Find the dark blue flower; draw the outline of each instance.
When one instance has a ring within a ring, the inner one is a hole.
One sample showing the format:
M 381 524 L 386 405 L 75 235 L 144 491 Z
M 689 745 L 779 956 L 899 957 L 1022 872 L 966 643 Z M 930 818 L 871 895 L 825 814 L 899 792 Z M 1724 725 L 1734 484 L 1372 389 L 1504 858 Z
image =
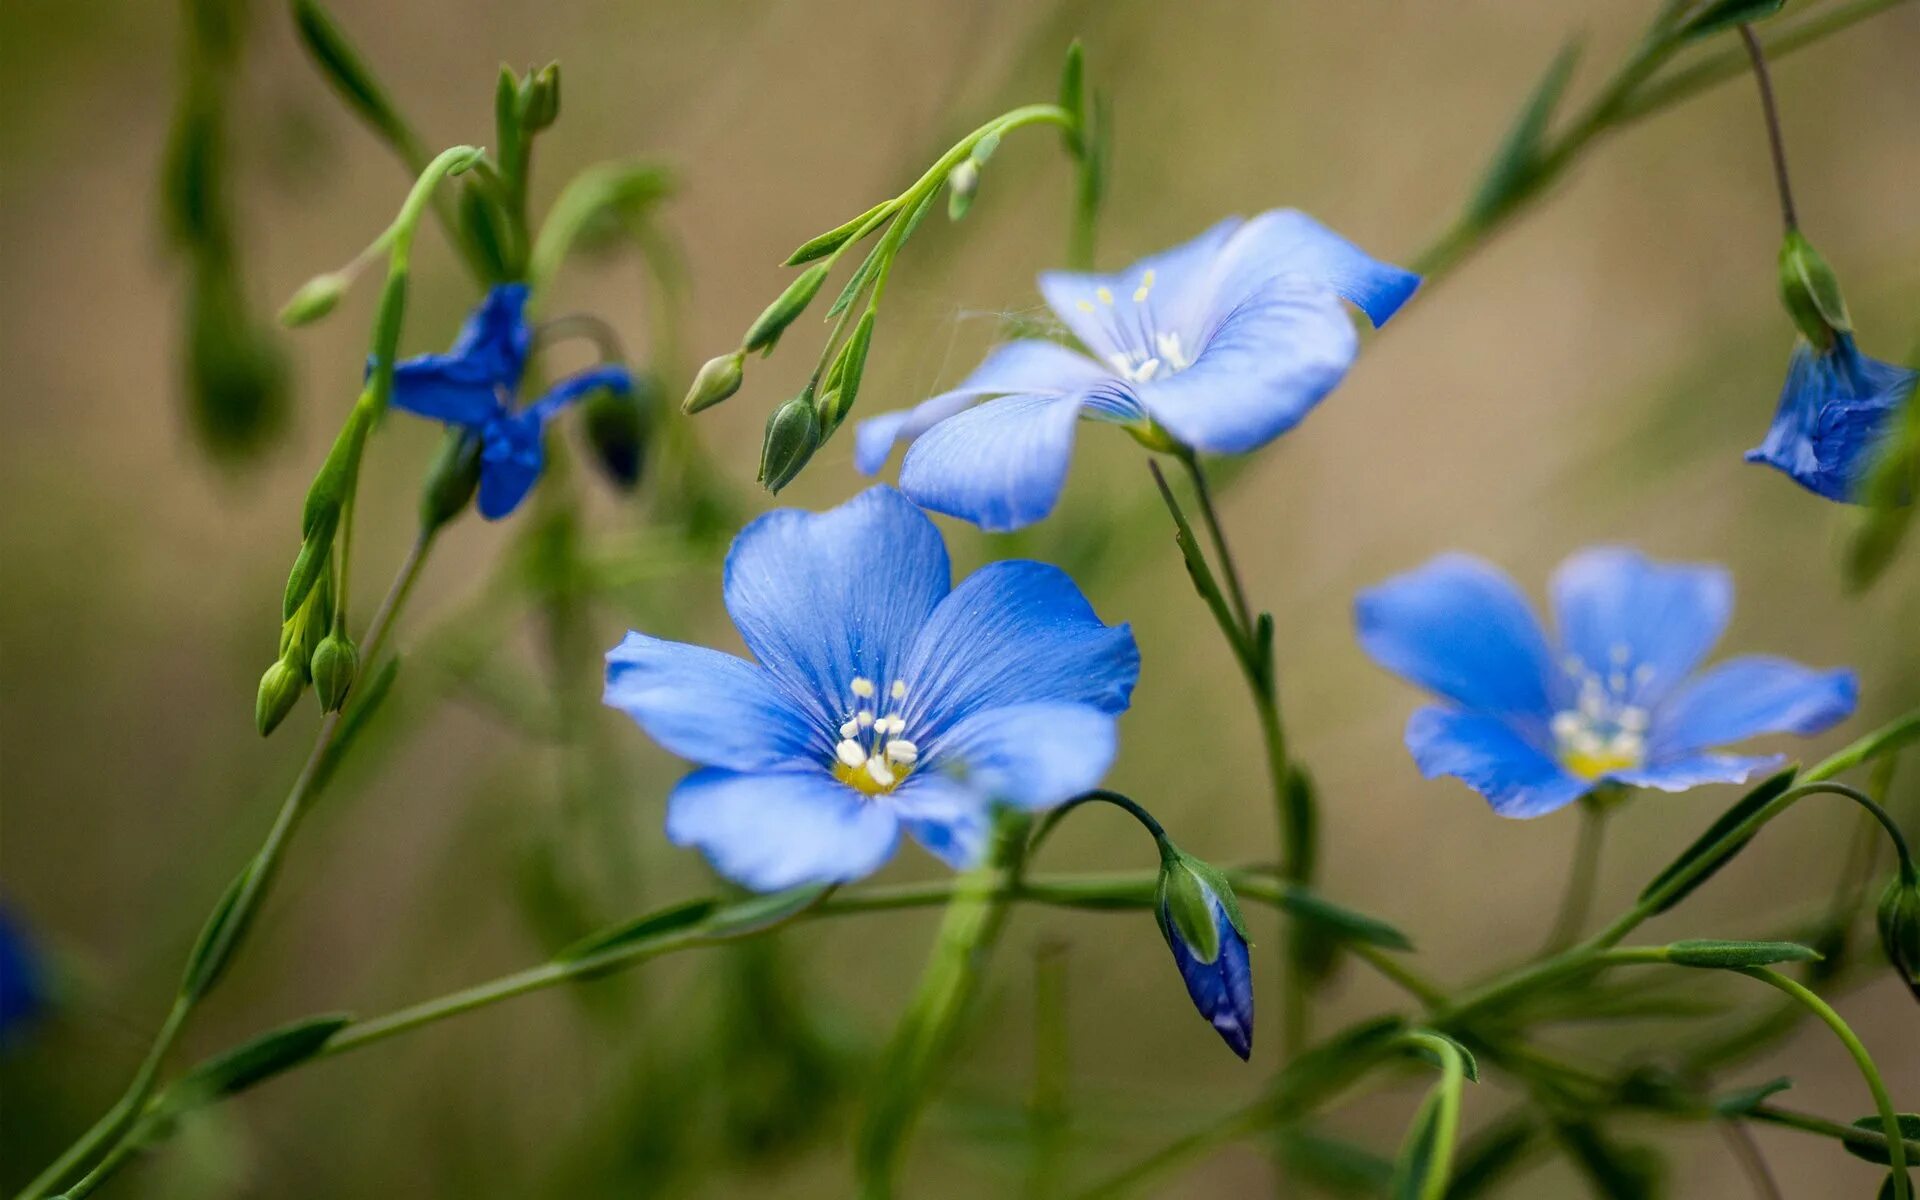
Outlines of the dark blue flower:
M 1238 914 L 1228 909 L 1217 887 L 1180 859 L 1164 864 L 1157 906 L 1158 922 L 1195 1007 L 1240 1058 L 1250 1059 L 1255 1008 L 1248 946 L 1239 926 Z M 1169 887 L 1169 872 L 1188 872 L 1179 889 Z M 1184 921 L 1174 906 L 1184 903 L 1189 909 Z
M 1722 633 L 1733 603 L 1730 577 L 1718 567 L 1656 563 L 1627 548 L 1582 550 L 1560 566 L 1550 586 L 1559 639 L 1552 645 L 1512 581 L 1487 563 L 1462 555 L 1444 555 L 1357 597 L 1355 608 L 1360 643 L 1376 661 L 1449 702 L 1417 711 L 1406 726 L 1406 743 L 1425 776 L 1454 775 L 1485 796 L 1501 816 L 1530 817 L 1553 811 L 1607 783 L 1677 792 L 1704 783 L 1739 782 L 1782 761 L 1779 756 L 1749 757 L 1714 752 L 1714 748 L 1765 733 L 1815 734 L 1845 718 L 1854 709 L 1858 686 L 1851 670 L 1816 671 L 1783 659 L 1746 655 L 1693 674 Z
M 932 521 L 897 491 L 879 486 L 824 514 L 780 509 L 751 522 L 734 541 L 724 570 L 724 605 L 756 661 L 634 632 L 609 654 L 605 702 L 628 713 L 663 747 L 702 766 L 679 783 L 668 801 L 667 833 L 676 844 L 698 846 L 722 874 L 758 891 L 861 878 L 890 859 L 902 828 L 950 865 L 972 864 L 983 847 L 994 802 L 1040 810 L 1097 785 L 1117 750 L 1116 715 L 1127 707 L 1139 667 L 1131 630 L 1103 625 L 1070 578 L 1054 567 L 1025 561 L 994 562 L 952 588 L 947 551 Z
M 42 983 L 38 959 L 32 947 L 8 910 L 0 906 L 0 1046 L 4 1046 L 37 1015 L 43 1005 Z
M 1376 325 L 1384 323 L 1413 293 L 1419 277 L 1368 256 L 1303 213 L 1277 209 L 1248 221 L 1231 217 L 1191 241 L 1111 275 L 1052 272 L 1038 281 L 1046 302 L 1079 340 L 1086 354 L 1043 340 L 1016 341 L 998 348 L 962 384 L 915 407 L 864 421 L 857 432 L 856 466 L 875 474 L 898 442 L 912 442 L 901 467 L 901 487 L 916 503 L 993 530 L 1017 529 L 1050 513 L 1063 487 L 1077 422 L 1082 417 L 1131 427 L 1152 445 L 1171 441 L 1203 452 L 1236 453 L 1253 450 L 1290 429 L 1340 382 L 1357 354 L 1358 338 L 1340 300 L 1356 303 Z
M 1817 350 L 1803 338 L 1796 346 L 1774 420 L 1761 446 L 1748 452 L 1745 460 L 1774 466 L 1812 492 L 1832 500 L 1850 503 L 1873 461 L 1876 448 L 1893 415 L 1914 390 L 1920 372 L 1872 359 L 1859 351 L 1850 333 L 1835 332 L 1828 350 Z
M 500 519 L 513 512 L 537 480 L 544 464 L 543 434 L 546 423 L 565 406 L 601 388 L 623 393 L 632 391 L 632 379 L 625 367 L 601 365 L 565 379 L 532 404 L 516 409 L 518 389 L 532 342 L 532 331 L 525 318 L 527 285 L 515 283 L 494 286 L 467 320 L 452 348 L 447 353 L 423 355 L 396 364 L 392 402 L 399 408 L 469 431 L 481 444 L 478 508 L 486 519 Z

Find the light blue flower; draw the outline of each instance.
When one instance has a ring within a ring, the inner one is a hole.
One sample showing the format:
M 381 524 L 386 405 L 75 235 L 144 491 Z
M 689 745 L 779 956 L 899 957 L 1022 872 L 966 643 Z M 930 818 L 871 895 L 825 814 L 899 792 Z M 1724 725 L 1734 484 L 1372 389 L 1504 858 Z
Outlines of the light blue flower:
M 524 314 L 528 289 L 518 283 L 494 286 L 469 317 L 448 353 L 418 356 L 396 364 L 392 402 L 397 407 L 468 431 L 481 442 L 478 511 L 490 521 L 510 515 L 533 486 L 543 469 L 545 424 L 564 407 L 602 388 L 626 394 L 634 387 L 628 370 L 615 365 L 592 368 L 565 379 L 532 404 L 516 409 L 515 400 L 533 338 Z
M 634 632 L 609 654 L 605 702 L 628 713 L 660 745 L 702 767 L 678 783 L 668 802 L 667 833 L 676 844 L 698 846 L 721 873 L 758 891 L 861 878 L 890 859 L 902 829 L 956 868 L 974 863 L 984 845 L 995 802 L 1027 809 L 1048 808 L 1098 784 L 1117 750 L 1116 716 L 1127 707 L 1139 667 L 1131 630 L 1103 625 L 1072 581 L 1055 567 L 1024 561 L 994 562 L 952 588 L 945 544 L 930 519 L 893 488 L 877 487 L 824 514 L 780 509 L 751 522 L 735 539 L 724 570 L 724 605 L 755 661 Z
M 1062 491 L 1079 418 L 1128 425 L 1152 445 L 1171 441 L 1202 452 L 1237 453 L 1253 450 L 1292 428 L 1341 381 L 1357 354 L 1358 338 L 1340 300 L 1352 301 L 1378 326 L 1394 314 L 1418 286 L 1418 276 L 1378 261 L 1301 212 L 1277 209 L 1247 221 L 1230 217 L 1190 242 L 1142 260 L 1116 275 L 1047 272 L 1038 281 L 1043 297 L 1088 353 L 1033 339 L 1003 344 L 956 388 L 909 409 L 868 419 L 857 430 L 856 464 L 863 473 L 876 474 L 897 443 L 911 443 L 901 468 L 901 487 L 916 503 L 992 530 L 1017 529 L 1049 514 Z
M 1859 351 L 1850 333 L 1835 331 L 1831 347 L 1822 352 L 1803 339 L 1796 345 L 1775 417 L 1761 446 L 1748 452 L 1745 460 L 1774 466 L 1811 491 L 1830 500 L 1850 502 L 1875 459 L 1875 452 L 1892 416 L 1913 392 L 1920 372 L 1872 359 Z
M 1380 664 L 1438 695 L 1448 703 L 1414 712 L 1406 730 L 1406 743 L 1425 776 L 1453 775 L 1483 794 L 1502 816 L 1531 817 L 1555 810 L 1608 783 L 1676 792 L 1708 782 L 1740 782 L 1783 761 L 1779 756 L 1739 756 L 1714 749 L 1765 733 L 1815 734 L 1846 718 L 1856 705 L 1857 683 L 1851 670 L 1816 671 L 1778 657 L 1742 656 L 1693 674 L 1723 631 L 1733 603 L 1731 579 L 1720 567 L 1656 563 L 1629 549 L 1606 547 L 1578 552 L 1561 565 L 1550 584 L 1558 641 L 1551 644 L 1511 579 L 1480 560 L 1451 553 L 1361 594 L 1354 605 L 1360 645 Z

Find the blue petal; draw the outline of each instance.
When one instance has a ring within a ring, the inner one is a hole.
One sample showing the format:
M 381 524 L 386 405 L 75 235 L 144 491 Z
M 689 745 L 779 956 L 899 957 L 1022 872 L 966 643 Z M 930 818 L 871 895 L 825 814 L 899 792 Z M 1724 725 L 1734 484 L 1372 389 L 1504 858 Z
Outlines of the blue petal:
M 1654 761 L 1770 733 L 1816 734 L 1843 720 L 1853 712 L 1857 702 L 1857 679 L 1850 670 L 1818 671 L 1784 659 L 1748 655 L 1726 661 L 1699 675 L 1669 697 L 1654 713 L 1649 735 L 1649 756 Z
M 504 385 L 486 368 L 453 355 L 431 354 L 405 360 L 396 366 L 391 401 L 394 406 L 423 417 L 477 430 L 506 410 L 502 400 Z
M 544 466 L 544 445 L 538 415 L 530 411 L 490 422 L 483 431 L 478 502 L 479 511 L 487 520 L 499 520 L 514 511 L 537 480 Z
M 528 287 L 521 282 L 494 286 L 467 319 L 448 355 L 465 360 L 484 370 L 510 390 L 517 386 L 531 347 L 532 331 L 525 319 L 524 311 L 529 295 Z
M 1046 272 L 1039 277 L 1040 292 L 1059 319 L 1100 359 L 1154 352 L 1154 332 L 1183 333 L 1204 320 L 1212 308 L 1215 270 L 1222 250 L 1244 221 L 1231 216 L 1189 242 L 1143 259 L 1116 274 Z
M 909 688 L 902 714 L 914 736 L 931 739 L 975 712 L 1031 702 L 1060 702 L 1089 705 L 1105 714 L 1125 711 L 1139 671 L 1139 653 L 1129 626 L 1105 626 L 1071 578 L 1057 568 L 1042 563 L 1014 560 L 990 564 L 963 581 L 932 613 L 907 659 L 903 675 Z
M 939 422 L 915 440 L 901 463 L 900 486 L 914 502 L 930 510 L 961 518 L 989 531 L 1012 531 L 1050 514 L 1064 486 L 1082 401 L 1080 396 L 1009 396 L 989 401 Z
M 804 884 L 852 882 L 873 872 L 890 858 L 898 841 L 899 824 L 890 806 L 872 802 L 820 770 L 743 774 L 709 768 L 684 778 L 669 797 L 666 830 L 673 844 L 698 847 L 720 874 L 755 891 L 775 891 Z
M 1871 466 L 1888 419 L 1914 390 L 1920 372 L 1875 360 L 1860 353 L 1849 334 L 1839 334 L 1831 351 L 1820 354 L 1803 340 L 1796 345 L 1775 418 L 1761 446 L 1747 453 L 1747 461 L 1775 466 L 1812 492 L 1832 500 L 1849 502 Z
M 608 655 L 603 703 L 627 713 L 658 743 L 675 754 L 701 764 L 739 771 L 782 770 L 831 761 L 832 743 L 763 668 L 729 654 L 631 632 Z
M 1253 450 L 1292 428 L 1341 381 L 1358 353 L 1358 339 L 1351 320 L 1333 298 L 1280 281 L 1249 297 L 1195 345 L 1198 355 L 1188 368 L 1135 386 L 1140 405 L 1182 444 L 1213 453 L 1240 453 Z
M 855 467 L 864 474 L 877 474 L 895 445 L 912 442 L 931 427 L 965 410 L 978 400 L 988 396 L 1018 394 L 1048 396 L 1075 393 L 1096 386 L 1110 374 L 1086 356 L 1054 343 L 1037 340 L 1020 340 L 995 348 L 959 386 L 931 398 L 910 409 L 885 413 L 860 423 L 856 432 Z
M 888 799 L 906 831 L 922 846 L 955 870 L 964 870 L 978 864 L 988 844 L 992 828 L 992 801 L 974 788 L 934 770 L 915 771 Z
M 33 945 L 20 928 L 11 912 L 0 906 L 0 1049 L 6 1048 L 15 1036 L 34 1020 L 45 1004 L 39 956 Z
M 1731 612 L 1733 591 L 1730 575 L 1719 566 L 1656 563 L 1628 547 L 1598 547 L 1571 555 L 1556 571 L 1549 587 L 1563 651 L 1578 657 L 1588 671 L 1602 680 L 1617 675 L 1627 686 L 1614 692 L 1633 704 L 1650 708 L 1694 670 L 1721 636 Z
M 1048 809 L 1098 785 L 1116 756 L 1118 737 L 1115 717 L 1089 705 L 1059 702 L 1018 704 L 974 712 L 921 744 L 921 770 L 939 771 L 986 799 L 1028 809 Z
M 1171 920 L 1163 918 L 1162 927 L 1195 1009 L 1213 1026 L 1229 1047 L 1244 1060 L 1250 1059 L 1254 1013 L 1254 1000 L 1248 946 L 1230 921 L 1219 899 L 1211 897 L 1220 950 L 1211 962 L 1201 962 L 1183 940 Z
M 1357 596 L 1354 616 L 1362 648 L 1380 665 L 1464 707 L 1544 723 L 1550 714 L 1547 680 L 1550 658 L 1546 642 L 1523 596 L 1505 575 L 1476 558 L 1448 553 Z
M 1774 770 L 1785 761 L 1783 756 L 1744 756 L 1698 753 L 1646 764 L 1638 768 L 1608 773 L 1608 779 L 1636 787 L 1652 788 L 1669 792 L 1681 792 L 1700 785 L 1719 783 L 1743 783 L 1756 773 Z
M 750 650 L 823 729 L 835 729 L 855 707 L 849 685 L 861 676 L 885 690 L 897 677 L 914 638 L 951 586 L 947 551 L 933 522 L 896 490 L 883 486 L 872 488 L 835 509 L 816 514 L 793 509 L 775 510 L 753 521 L 736 537 L 725 564 L 725 606 Z
M 1536 817 L 1565 806 L 1592 789 L 1594 782 L 1572 775 L 1509 724 L 1493 716 L 1429 706 L 1413 713 L 1405 732 L 1405 742 L 1425 777 L 1455 776 L 1483 795 L 1500 816 L 1519 818 Z
M 608 365 L 582 371 L 558 383 L 527 409 L 543 424 L 568 405 L 600 389 L 605 389 L 618 394 L 631 393 L 633 386 L 631 374 L 624 366 Z
M 1353 244 L 1299 210 L 1285 209 L 1266 212 L 1246 223 L 1223 250 L 1220 289 L 1226 298 L 1253 290 L 1279 277 L 1314 290 L 1332 292 L 1361 308 L 1375 327 L 1384 325 L 1414 293 L 1420 282 L 1420 276 L 1372 258 Z

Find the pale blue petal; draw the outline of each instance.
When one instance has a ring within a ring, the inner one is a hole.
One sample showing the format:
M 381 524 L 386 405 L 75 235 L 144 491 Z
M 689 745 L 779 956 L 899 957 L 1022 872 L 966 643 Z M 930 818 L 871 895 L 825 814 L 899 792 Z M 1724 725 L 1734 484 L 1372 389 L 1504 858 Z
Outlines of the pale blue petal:
M 1446 554 L 1357 596 L 1355 603 L 1356 626 L 1361 647 L 1380 665 L 1466 708 L 1545 724 L 1550 714 L 1547 680 L 1551 653 L 1526 600 L 1508 577 L 1483 561 L 1461 554 Z
M 1050 514 L 1064 487 L 1082 402 L 1079 396 L 1009 396 L 989 401 L 941 421 L 918 437 L 907 452 L 900 471 L 900 487 L 920 506 L 968 521 L 988 531 L 1007 531 L 1025 526 Z
M 1420 276 L 1372 258 L 1350 242 L 1299 210 L 1283 209 L 1262 213 L 1241 227 L 1222 251 L 1221 279 L 1217 285 L 1226 304 L 1274 279 L 1288 279 L 1313 290 L 1334 293 L 1361 308 L 1375 327 L 1385 324 L 1419 287 Z
M 1054 566 L 1028 561 L 1004 561 L 990 564 L 966 579 L 935 609 L 909 655 L 903 674 L 908 690 L 902 711 L 912 737 L 932 737 L 972 713 L 992 708 L 1038 701 L 1083 703 L 1108 714 L 1126 710 L 1141 662 L 1129 625 L 1104 625 L 1071 578 Z
M 1746 738 L 1771 733 L 1816 734 L 1849 717 L 1857 704 L 1858 682 L 1852 670 L 1818 671 L 1778 657 L 1744 656 L 1718 664 L 1682 686 L 1655 711 L 1649 735 L 1649 755 L 1655 760 L 1737 742 Z
M 888 797 L 905 830 L 927 850 L 956 871 L 977 865 L 986 850 L 992 831 L 992 800 L 959 781 L 931 769 L 917 771 Z
M 750 650 L 824 729 L 836 728 L 854 709 L 851 681 L 862 676 L 884 689 L 897 674 L 914 638 L 951 586 L 947 550 L 933 522 L 896 490 L 875 486 L 835 509 L 816 514 L 794 509 L 775 510 L 753 521 L 736 537 L 725 566 L 725 606 Z
M 1784 763 L 1784 756 L 1745 756 L 1699 753 L 1657 762 L 1650 762 L 1635 769 L 1610 772 L 1607 778 L 1630 786 L 1652 788 L 1669 792 L 1681 792 L 1696 786 L 1719 783 L 1743 783 L 1757 773 L 1772 771 Z
M 1413 713 L 1405 732 L 1406 744 L 1423 774 L 1429 779 L 1446 774 L 1460 779 L 1485 797 L 1498 815 L 1515 818 L 1536 817 L 1570 804 L 1596 785 L 1591 781 L 1574 776 L 1507 723 L 1493 716 L 1428 706 Z
M 1730 574 L 1716 565 L 1656 563 L 1629 547 L 1597 547 L 1572 555 L 1557 569 L 1549 586 L 1563 653 L 1574 655 L 1600 680 L 1626 684 L 1613 693 L 1644 708 L 1655 704 L 1698 666 L 1721 636 L 1732 609 L 1733 589 Z
M 1188 242 L 1142 259 L 1114 275 L 1060 271 L 1043 273 L 1038 282 L 1041 293 L 1056 315 L 1096 357 L 1106 362 L 1116 355 L 1123 357 L 1155 352 L 1154 333 L 1184 333 L 1203 321 L 1213 302 L 1215 273 L 1221 250 L 1244 222 L 1238 217 L 1229 217 Z
M 700 848 L 718 873 L 752 890 L 770 892 L 806 884 L 851 882 L 872 873 L 892 856 L 900 828 L 891 807 L 871 801 L 820 770 L 743 774 L 708 768 L 692 773 L 678 784 L 668 800 L 666 831 L 673 844 Z
M 1358 339 L 1351 320 L 1332 297 L 1278 282 L 1247 298 L 1197 344 L 1198 356 L 1188 368 L 1134 386 L 1140 405 L 1181 444 L 1212 453 L 1240 453 L 1253 450 L 1292 428 L 1340 382 L 1358 353 Z
M 478 501 L 478 510 L 487 520 L 499 520 L 514 511 L 538 479 L 544 464 L 543 439 L 537 415 L 529 411 L 490 422 L 483 431 Z
M 1088 705 L 1068 703 L 1029 703 L 974 712 L 921 744 L 921 770 L 938 771 L 988 800 L 1034 810 L 1052 807 L 1099 785 L 1117 754 L 1117 718 Z
M 748 772 L 788 769 L 830 761 L 833 741 L 760 666 L 726 653 L 631 632 L 608 655 L 603 703 L 629 714 L 651 738 L 673 753 L 703 765 Z

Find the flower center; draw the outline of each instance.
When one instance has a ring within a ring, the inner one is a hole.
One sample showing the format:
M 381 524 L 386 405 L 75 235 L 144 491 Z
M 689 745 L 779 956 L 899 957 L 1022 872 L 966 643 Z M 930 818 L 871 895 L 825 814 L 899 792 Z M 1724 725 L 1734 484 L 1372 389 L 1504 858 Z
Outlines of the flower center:
M 1155 281 L 1155 272 L 1148 268 L 1131 294 L 1131 307 L 1118 306 L 1111 290 L 1104 286 L 1097 288 L 1093 300 L 1081 299 L 1076 306 L 1083 313 L 1099 315 L 1109 342 L 1119 348 L 1107 355 L 1107 362 L 1121 378 L 1133 383 L 1141 383 L 1176 373 L 1192 364 L 1192 359 L 1179 333 L 1158 331 L 1153 328 L 1153 312 L 1145 305 Z
M 1610 650 L 1610 668 L 1604 676 L 1570 654 L 1562 665 L 1578 683 L 1577 707 L 1556 712 L 1550 722 L 1561 763 L 1573 773 L 1589 780 L 1612 772 L 1637 767 L 1645 760 L 1649 710 L 1633 701 L 1634 690 L 1651 679 L 1652 668 L 1644 664 L 1628 672 L 1631 648 L 1618 644 Z
M 876 715 L 878 692 L 873 681 L 861 676 L 851 680 L 850 716 L 841 724 L 832 767 L 835 778 L 868 796 L 890 793 L 911 774 L 918 760 L 918 746 L 902 736 L 906 723 L 897 710 L 909 691 L 904 680 L 895 680 L 888 690 L 887 715 Z

